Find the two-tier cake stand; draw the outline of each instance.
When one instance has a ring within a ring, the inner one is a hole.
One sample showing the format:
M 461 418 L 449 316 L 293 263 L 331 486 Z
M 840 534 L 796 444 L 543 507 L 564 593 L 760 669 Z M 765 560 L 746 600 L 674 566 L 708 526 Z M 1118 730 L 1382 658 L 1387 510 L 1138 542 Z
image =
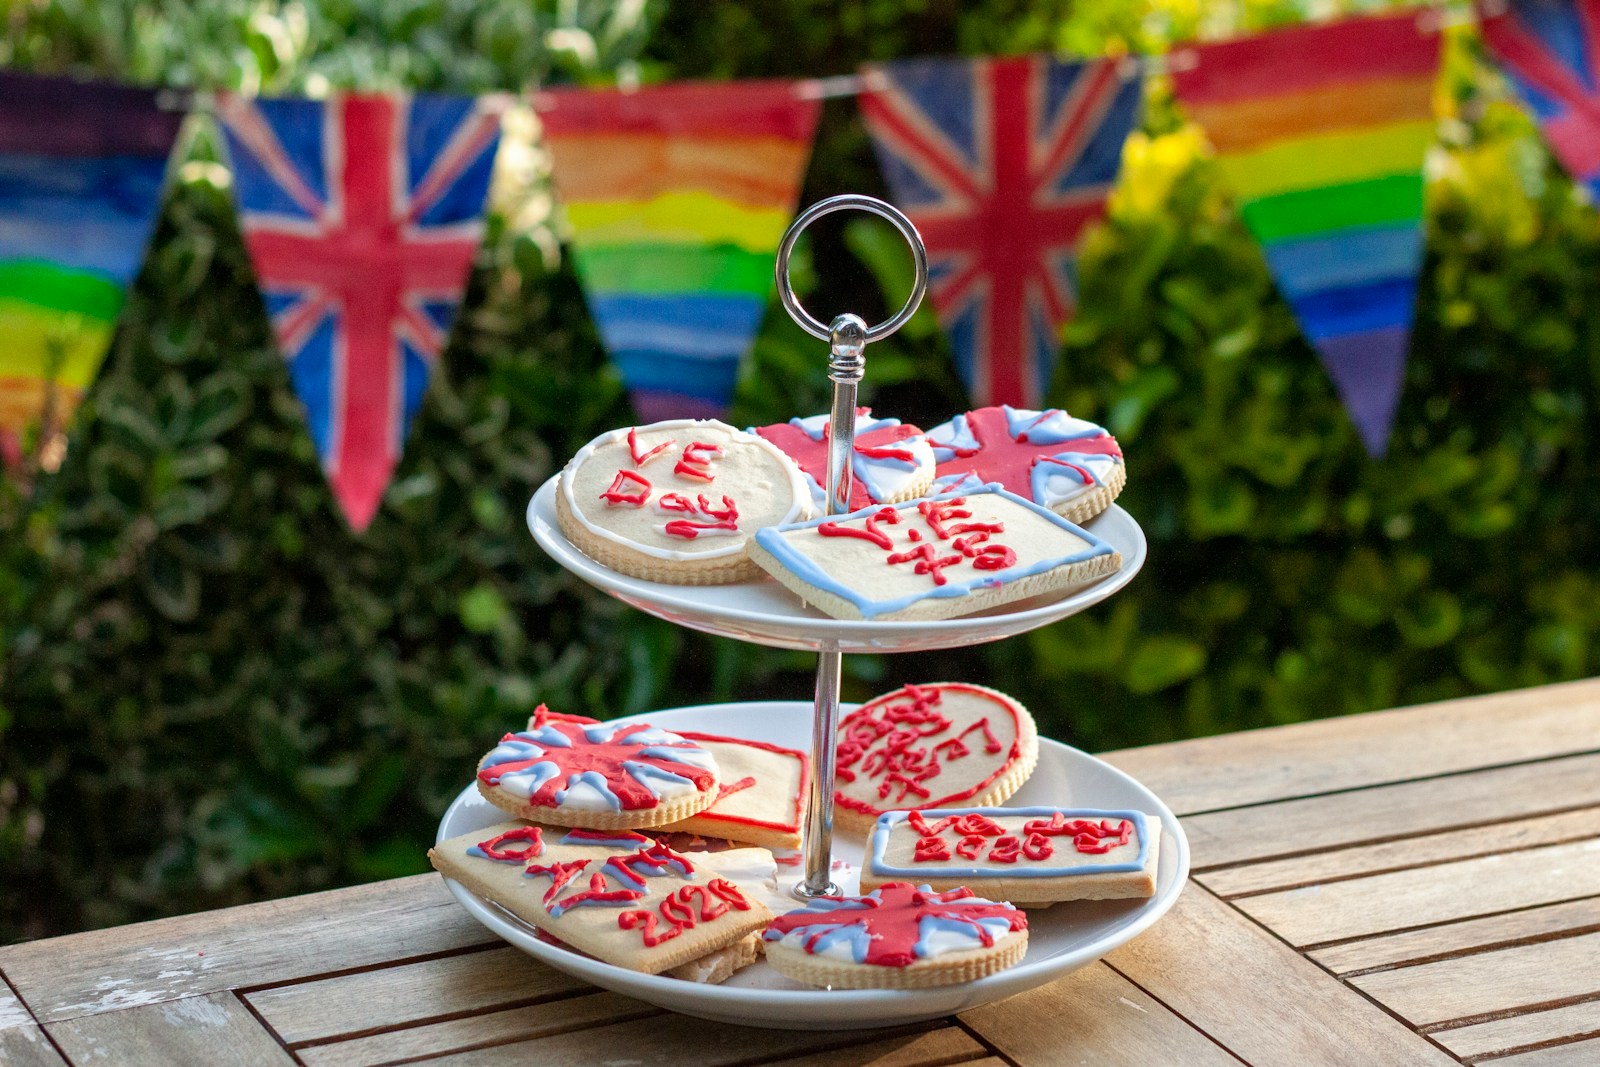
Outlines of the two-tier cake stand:
M 690 629 L 772 647 L 817 651 L 819 660 L 814 701 L 741 702 L 653 712 L 644 717 L 663 728 L 721 734 L 812 750 L 802 873 L 791 888 L 796 897 L 856 891 L 863 841 L 833 838 L 834 746 L 838 715 L 841 654 L 922 651 L 968 646 L 1010 637 L 1070 616 L 1117 593 L 1145 562 L 1146 542 L 1138 523 L 1114 504 L 1087 526 L 1122 555 L 1119 570 L 1095 582 L 970 616 L 938 621 L 898 622 L 836 620 L 811 609 L 770 578 L 710 587 L 675 586 L 624 576 L 593 561 L 570 544 L 556 523 L 554 477 L 529 502 L 527 520 L 536 542 L 565 569 L 632 606 Z M 1084 902 L 1031 912 L 1029 951 L 1021 964 L 980 981 L 923 990 L 834 991 L 800 988 L 759 962 L 718 987 L 629 971 L 539 940 L 530 926 L 451 881 L 451 891 L 474 916 L 513 944 L 584 980 L 677 1011 L 729 1022 L 795 1028 L 841 1028 L 883 1026 L 942 1016 L 1028 989 L 1098 958 L 1150 926 L 1173 903 L 1189 871 L 1188 843 L 1170 810 L 1143 785 L 1099 759 L 1043 738 L 1038 768 L 1009 804 L 1138 809 L 1159 817 L 1162 833 L 1156 895 L 1149 900 Z M 830 514 L 848 511 L 857 387 L 865 370 L 864 345 L 892 333 L 916 311 L 926 284 L 926 254 L 912 222 L 891 206 L 868 196 L 842 196 L 819 202 L 797 217 L 781 243 L 777 261 L 778 290 L 786 308 L 809 333 L 830 342 L 829 376 L 834 383 L 827 488 Z M 820 216 L 847 208 L 873 212 L 893 222 L 911 245 L 917 265 L 914 291 L 896 316 L 871 328 L 855 315 L 841 315 L 826 327 L 801 307 L 788 282 L 787 261 L 800 232 Z M 440 840 L 495 823 L 504 817 L 469 786 L 446 813 L 439 830 Z

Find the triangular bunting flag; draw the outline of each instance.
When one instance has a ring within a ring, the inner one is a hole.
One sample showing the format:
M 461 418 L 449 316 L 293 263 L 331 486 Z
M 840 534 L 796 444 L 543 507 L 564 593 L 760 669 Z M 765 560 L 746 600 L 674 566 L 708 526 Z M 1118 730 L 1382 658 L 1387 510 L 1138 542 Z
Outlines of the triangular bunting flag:
M 821 103 L 801 98 L 793 81 L 682 83 L 628 92 L 569 90 L 541 93 L 535 99 L 552 159 L 552 178 L 570 226 L 576 269 L 604 345 L 620 371 L 641 421 L 723 415 L 731 399 L 741 360 L 759 327 L 772 290 L 775 250 L 794 213 Z
M 0 72 L 0 455 L 18 463 L 29 429 L 40 424 L 48 434 L 63 429 L 104 359 L 128 288 L 141 263 L 158 210 L 164 172 L 183 114 L 158 107 L 156 94 L 146 90 Z
M 1554 153 L 1574 178 L 1588 188 L 1592 197 L 1600 199 L 1600 0 L 1511 0 L 1509 7 L 1498 3 L 1499 13 L 1482 15 L 1481 32 L 1528 108 L 1534 113 Z
M 975 407 L 1000 404 L 1039 409 L 1054 370 L 1062 326 L 1071 317 L 1075 300 L 1074 263 L 1083 229 L 1104 214 L 1105 200 L 1118 173 L 1124 142 L 1139 117 L 1143 86 L 1113 58 L 1073 64 L 1036 56 L 1004 59 L 915 59 L 868 67 L 859 104 L 893 198 L 919 228 L 929 252 L 931 298 Z
M 325 100 L 224 98 L 220 110 L 232 160 L 241 227 L 272 324 L 330 485 L 351 528 L 364 531 L 375 514 L 456 313 L 482 231 L 482 218 L 499 132 L 499 119 L 471 98 L 350 93 Z
M 1271 273 L 1326 367 L 1371 456 L 1384 454 L 1402 389 L 1423 248 L 1423 160 L 1434 133 L 1432 98 L 1439 60 L 1439 37 L 1420 28 L 1415 11 L 1397 15 L 1291 28 L 1194 49 L 1195 59 L 1172 75 L 1176 93 L 1190 115 L 1206 129 L 1252 233 L 1261 244 Z

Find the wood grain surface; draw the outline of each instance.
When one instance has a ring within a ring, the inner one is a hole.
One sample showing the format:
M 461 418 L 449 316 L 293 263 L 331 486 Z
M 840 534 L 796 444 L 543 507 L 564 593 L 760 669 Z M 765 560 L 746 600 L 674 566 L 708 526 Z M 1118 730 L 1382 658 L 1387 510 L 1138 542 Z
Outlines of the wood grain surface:
M 1171 912 L 1133 943 L 1055 982 L 952 1018 L 886 1031 L 781 1031 L 708 1023 L 588 986 L 502 943 L 470 919 L 433 875 L 0 948 L 0 1064 L 33 1067 L 95 1064 L 376 1066 L 382 1064 L 564 1064 L 838 1067 L 1045 1067 L 1058 1064 L 1153 1065 L 1488 1064 L 1494 1067 L 1590 1067 L 1600 1063 L 1600 682 L 1591 681 L 1107 754 L 1173 804 L 1194 846 L 1194 878 Z

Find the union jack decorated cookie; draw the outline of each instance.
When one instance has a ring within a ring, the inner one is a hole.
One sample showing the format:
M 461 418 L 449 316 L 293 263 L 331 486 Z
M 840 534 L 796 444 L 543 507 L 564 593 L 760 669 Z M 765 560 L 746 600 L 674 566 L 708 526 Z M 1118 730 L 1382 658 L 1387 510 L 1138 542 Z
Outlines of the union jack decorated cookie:
M 536 714 L 528 729 L 507 734 L 479 763 L 477 781 L 480 793 L 493 804 L 521 818 L 558 825 L 610 829 L 656 826 L 679 821 L 705 809 L 718 799 L 719 777 L 715 759 L 707 749 L 678 735 L 647 724 L 586 723 Z
M 868 408 L 857 409 L 851 467 L 853 478 L 850 510 L 913 499 L 926 493 L 934 477 L 936 458 L 922 430 L 893 418 L 874 418 Z M 811 490 L 814 511 L 828 513 L 825 489 L 830 431 L 830 415 L 825 414 L 757 428 L 750 431 L 777 446 L 801 468 Z
M 1010 492 L 1052 510 L 1074 524 L 1088 521 L 1113 503 L 1125 483 L 1125 464 L 1119 445 L 1105 428 L 1054 409 L 1041 412 L 996 405 L 967 412 L 927 432 L 937 461 L 932 493 L 966 491 L 997 482 Z
M 818 897 L 804 907 L 775 917 L 764 934 L 768 962 L 781 973 L 805 984 L 835 988 L 923 988 L 980 979 L 1021 961 L 1027 949 L 1027 916 L 1010 904 L 977 897 L 969 888 L 941 892 L 906 882 L 892 882 L 858 897 Z

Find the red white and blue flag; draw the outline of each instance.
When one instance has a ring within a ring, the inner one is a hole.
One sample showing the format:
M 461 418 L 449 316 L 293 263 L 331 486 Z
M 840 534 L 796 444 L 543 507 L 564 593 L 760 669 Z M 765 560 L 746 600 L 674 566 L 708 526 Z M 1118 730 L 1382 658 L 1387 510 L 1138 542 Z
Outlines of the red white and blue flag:
M 1557 158 L 1575 179 L 1587 187 L 1593 197 L 1600 198 L 1600 0 L 1512 0 L 1508 5 L 1500 1 L 1482 5 L 1481 33 L 1524 101 L 1536 117 Z
M 359 532 L 369 525 L 395 468 L 434 365 L 447 339 L 481 235 L 483 213 L 499 132 L 499 119 L 471 98 L 349 93 L 324 100 L 224 98 L 220 111 L 232 161 L 241 228 L 274 329 L 328 480 L 350 526 Z
M 1106 199 L 1119 171 L 1124 141 L 1140 114 L 1141 81 L 1123 76 L 1118 59 L 1070 63 L 1036 56 L 1001 59 L 915 59 L 868 67 L 859 104 L 894 201 L 915 222 L 929 251 L 930 296 L 976 407 L 1000 404 L 1039 409 L 1056 361 L 1060 332 L 1075 305 L 1075 263 L 1082 231 L 1104 213 Z

